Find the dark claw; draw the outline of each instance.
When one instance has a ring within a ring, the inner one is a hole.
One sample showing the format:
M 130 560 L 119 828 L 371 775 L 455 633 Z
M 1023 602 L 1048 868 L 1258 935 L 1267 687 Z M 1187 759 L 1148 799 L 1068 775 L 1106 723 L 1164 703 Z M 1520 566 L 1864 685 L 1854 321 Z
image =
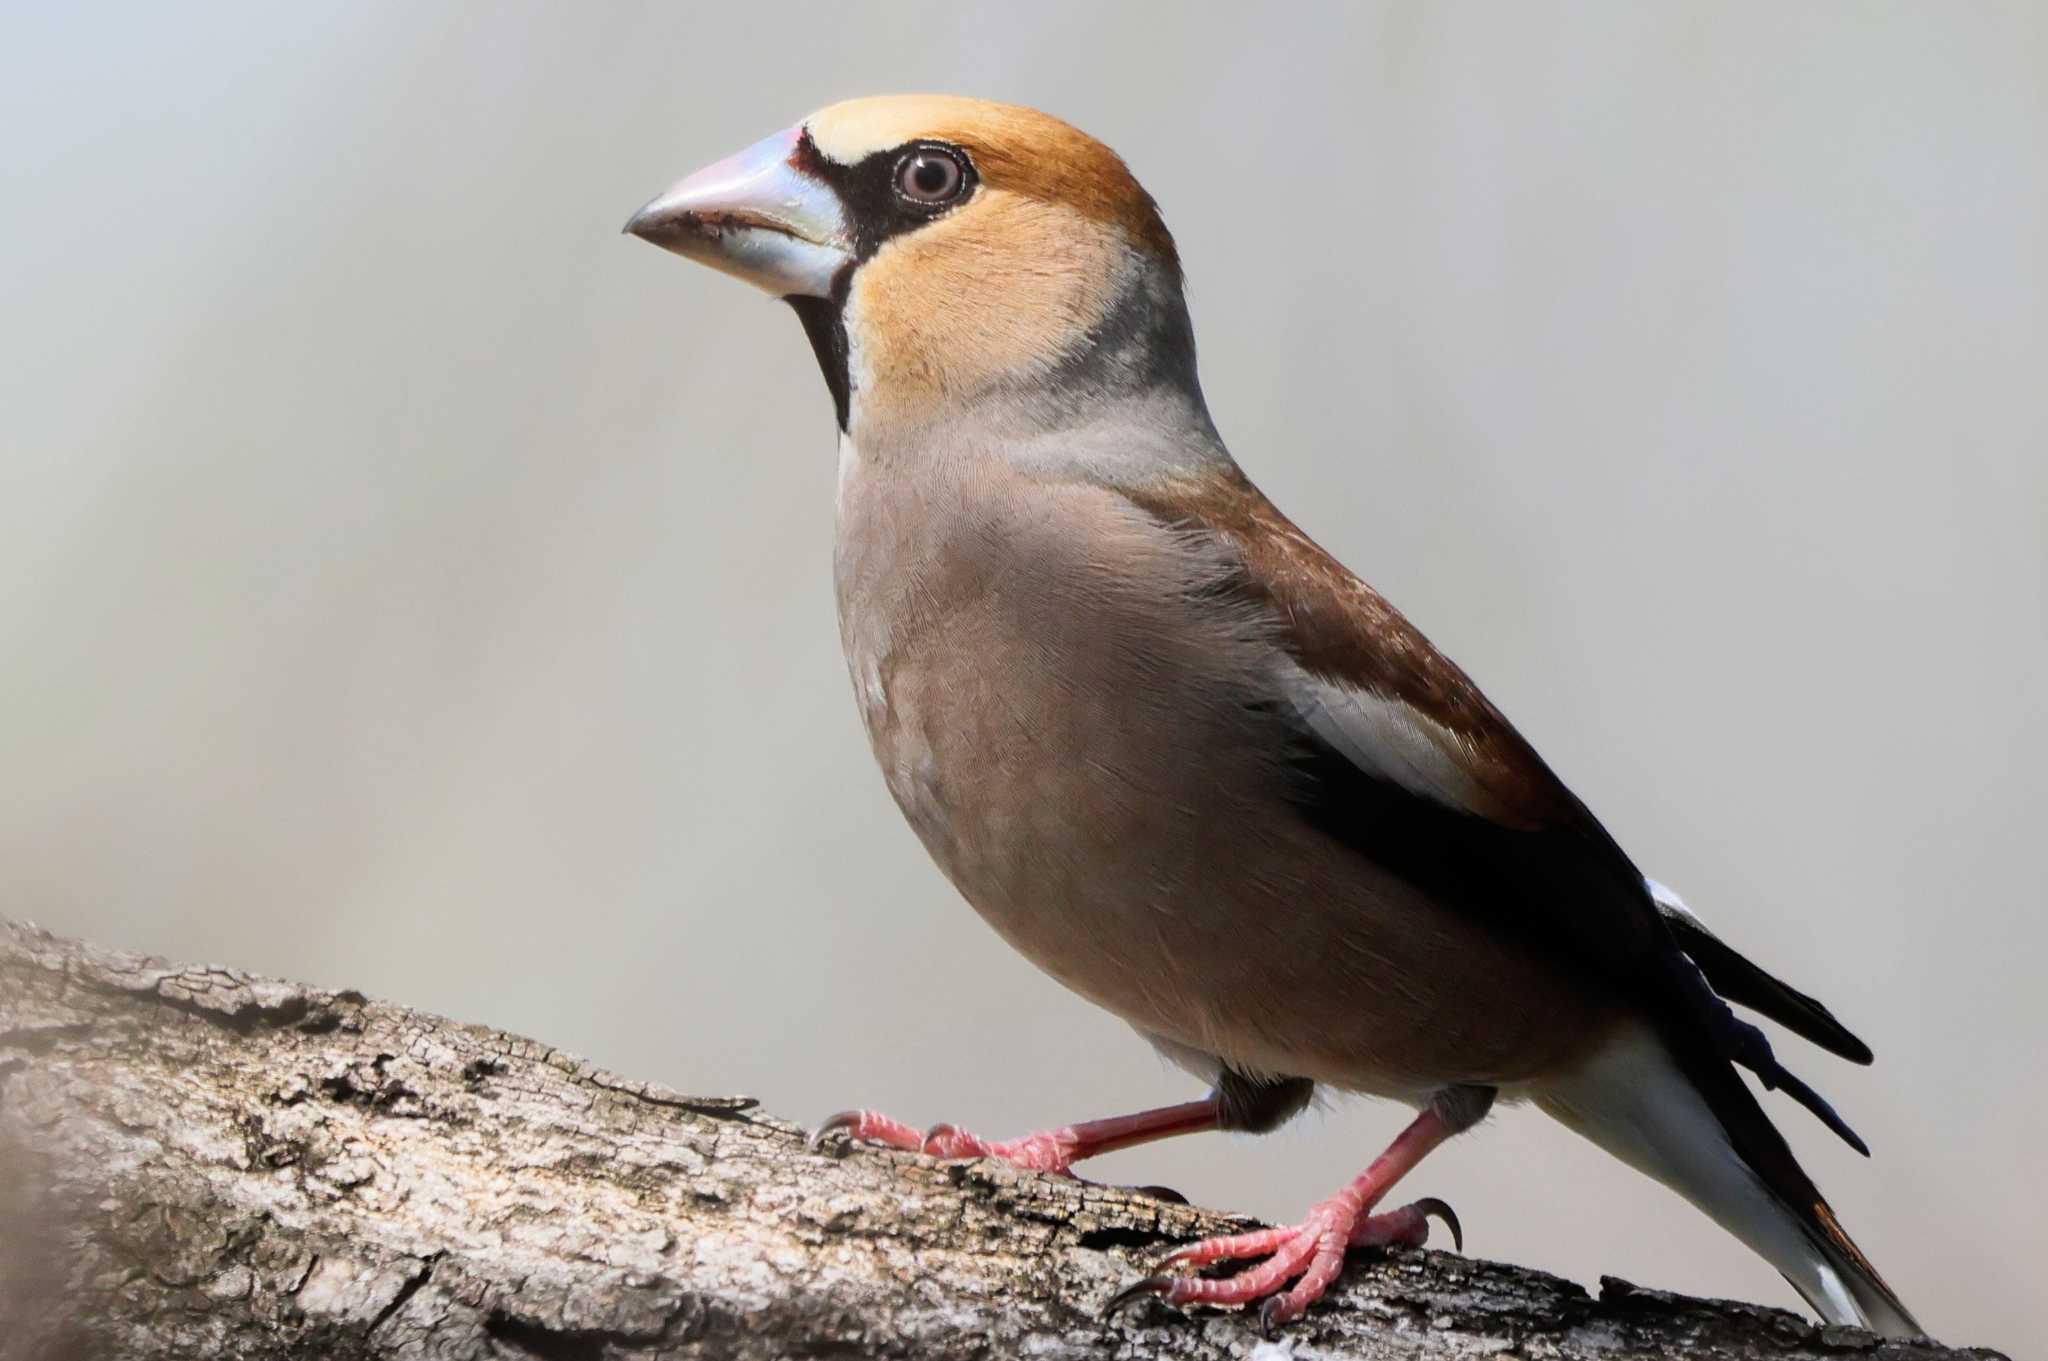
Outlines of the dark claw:
M 1441 1220 L 1452 1234 L 1456 1251 L 1463 1252 L 1462 1228 L 1458 1217 L 1452 1208 L 1441 1199 L 1431 1197 L 1415 1201 L 1410 1207 L 1426 1217 L 1433 1216 Z
M 931 1156 L 939 1156 L 934 1146 L 936 1141 L 946 1136 L 960 1133 L 959 1127 L 950 1122 L 942 1122 L 931 1126 L 926 1130 L 919 1151 Z
M 1105 1322 L 1110 1320 L 1121 1308 L 1146 1295 L 1164 1295 L 1172 1286 L 1176 1278 L 1171 1276 L 1156 1274 L 1144 1278 L 1120 1292 L 1105 1305 L 1101 1316 Z
M 835 1131 L 849 1129 L 858 1124 L 862 1115 L 861 1110 L 845 1110 L 830 1116 L 811 1133 L 806 1142 L 807 1150 L 814 1151 L 818 1150 L 827 1136 Z
M 1275 1336 L 1276 1321 L 1275 1317 L 1279 1310 L 1283 1296 L 1275 1295 L 1267 1298 L 1262 1304 L 1259 1311 L 1259 1328 L 1263 1338 L 1270 1340 Z
M 1170 1280 L 1174 1278 L 1176 1268 L 1180 1262 L 1180 1254 L 1184 1249 L 1177 1248 L 1172 1252 L 1161 1257 L 1151 1266 L 1149 1280 Z
M 1131 1191 L 1163 1202 L 1182 1205 L 1190 1204 L 1187 1197 L 1173 1188 L 1156 1185 L 1149 1185 L 1126 1188 Z

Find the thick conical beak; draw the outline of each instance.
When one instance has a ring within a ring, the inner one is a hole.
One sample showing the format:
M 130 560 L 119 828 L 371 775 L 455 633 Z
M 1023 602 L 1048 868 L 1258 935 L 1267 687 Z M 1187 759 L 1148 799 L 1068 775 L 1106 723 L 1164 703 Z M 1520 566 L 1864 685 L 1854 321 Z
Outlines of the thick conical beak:
M 624 231 L 750 283 L 778 297 L 803 296 L 830 297 L 834 277 L 853 259 L 840 201 L 834 191 L 793 164 L 801 132 L 795 128 L 776 134 L 681 181 L 643 207 L 627 222 Z

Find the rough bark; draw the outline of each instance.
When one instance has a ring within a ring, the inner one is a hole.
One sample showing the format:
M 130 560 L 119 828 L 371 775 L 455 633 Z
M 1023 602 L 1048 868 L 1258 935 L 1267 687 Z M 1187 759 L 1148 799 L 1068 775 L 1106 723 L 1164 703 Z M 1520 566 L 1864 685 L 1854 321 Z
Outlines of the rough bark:
M 842 1146 L 807 1152 L 801 1131 L 736 1097 L 693 1097 L 621 1078 L 542 1044 L 341 993 L 94 949 L 22 925 L 0 926 L 0 1359 L 130 1357 L 764 1358 L 797 1356 L 946 1358 L 1501 1357 L 1927 1358 L 1994 1354 L 1886 1343 L 1763 1307 L 1679 1298 L 1604 1281 L 1599 1299 L 1551 1275 L 1429 1251 L 1360 1255 L 1332 1299 L 1269 1345 L 1242 1314 L 1179 1314 L 1149 1301 L 1106 1323 L 1100 1306 L 1172 1245 L 1244 1222 L 1139 1194 L 1015 1171 Z

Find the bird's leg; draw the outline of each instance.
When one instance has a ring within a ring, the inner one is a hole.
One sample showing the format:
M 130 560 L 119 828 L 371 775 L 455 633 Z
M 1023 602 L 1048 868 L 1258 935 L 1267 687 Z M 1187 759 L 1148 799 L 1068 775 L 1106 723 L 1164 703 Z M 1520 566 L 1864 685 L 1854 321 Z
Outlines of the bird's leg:
M 947 1123 L 922 1132 L 871 1110 L 845 1111 L 828 1119 L 812 1136 L 813 1146 L 832 1130 L 844 1130 L 854 1139 L 951 1159 L 994 1157 L 1028 1169 L 1066 1175 L 1074 1162 L 1169 1137 L 1217 1129 L 1223 1117 L 1220 1101 L 1214 1094 L 1204 1099 L 1127 1115 L 1055 1128 L 1000 1142 L 987 1141 Z
M 1490 1088 L 1454 1088 L 1422 1112 L 1364 1172 L 1335 1195 L 1313 1207 L 1301 1224 L 1207 1239 L 1172 1254 L 1160 1265 L 1198 1267 L 1214 1262 L 1259 1257 L 1266 1260 L 1226 1278 L 1158 1273 L 1121 1292 L 1109 1305 L 1111 1311 L 1144 1294 L 1156 1294 L 1168 1303 L 1231 1306 L 1265 1298 L 1260 1320 L 1268 1327 L 1293 1320 L 1323 1294 L 1341 1271 L 1346 1250 L 1352 1246 L 1420 1246 L 1427 1238 L 1429 1217 L 1442 1218 L 1462 1248 L 1462 1231 L 1455 1216 L 1442 1201 L 1427 1198 L 1384 1214 L 1370 1213 L 1392 1186 L 1443 1141 L 1480 1119 L 1492 1099 Z

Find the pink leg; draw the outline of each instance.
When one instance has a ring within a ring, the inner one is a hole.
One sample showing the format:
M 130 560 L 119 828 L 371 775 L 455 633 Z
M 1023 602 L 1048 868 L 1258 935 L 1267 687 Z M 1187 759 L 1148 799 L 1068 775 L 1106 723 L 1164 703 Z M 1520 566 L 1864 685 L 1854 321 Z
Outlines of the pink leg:
M 827 1119 L 811 1137 L 813 1147 L 832 1130 L 845 1129 L 852 1138 L 949 1159 L 995 1157 L 1029 1169 L 1058 1174 L 1067 1174 L 1073 1164 L 1088 1158 L 1174 1136 L 1217 1129 L 1222 1109 L 1214 1096 L 1198 1101 L 1051 1129 L 1006 1141 L 988 1142 L 947 1123 L 922 1132 L 875 1112 L 862 1110 L 844 1112 Z
M 1266 1298 L 1260 1317 L 1268 1327 L 1293 1320 L 1325 1292 L 1341 1270 L 1347 1248 L 1356 1245 L 1419 1245 L 1426 1240 L 1430 1215 L 1442 1217 L 1462 1247 L 1462 1233 L 1455 1217 L 1444 1203 L 1430 1198 L 1378 1216 L 1369 1213 L 1388 1190 L 1455 1130 L 1433 1109 L 1422 1112 L 1366 1171 L 1333 1196 L 1314 1207 L 1301 1224 L 1208 1239 L 1172 1254 L 1161 1266 L 1200 1266 L 1219 1261 L 1263 1257 L 1267 1260 L 1228 1278 L 1155 1274 L 1119 1294 L 1108 1307 L 1112 1310 L 1143 1294 L 1155 1294 L 1171 1304 L 1239 1305 Z M 1287 1281 L 1298 1277 L 1292 1289 L 1276 1294 Z

